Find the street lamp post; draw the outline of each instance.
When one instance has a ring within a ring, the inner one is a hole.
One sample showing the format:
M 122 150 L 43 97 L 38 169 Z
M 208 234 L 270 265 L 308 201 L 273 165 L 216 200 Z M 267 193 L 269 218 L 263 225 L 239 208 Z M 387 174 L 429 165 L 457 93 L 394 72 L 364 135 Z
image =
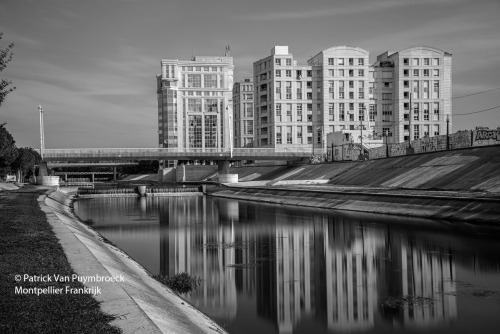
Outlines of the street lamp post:
M 40 115 L 40 155 L 43 160 L 44 141 L 44 132 L 43 113 L 43 109 L 41 105 L 39 105 L 38 108 Z
M 446 149 L 448 150 L 450 149 L 449 136 L 449 114 L 447 114 L 446 121 L 447 125 L 447 129 L 446 144 Z

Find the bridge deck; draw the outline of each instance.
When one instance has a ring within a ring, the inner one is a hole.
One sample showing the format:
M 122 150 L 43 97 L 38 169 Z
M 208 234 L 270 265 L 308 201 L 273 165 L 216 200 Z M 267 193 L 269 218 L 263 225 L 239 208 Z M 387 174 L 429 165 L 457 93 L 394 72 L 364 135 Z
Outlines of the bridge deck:
M 80 149 L 43 149 L 43 160 L 48 161 L 67 161 L 71 160 L 86 161 L 100 161 L 104 160 L 109 161 L 134 160 L 227 160 L 231 161 L 246 160 L 299 160 L 311 156 L 311 150 L 297 149 L 252 148 L 241 148 L 233 149 L 232 152 L 226 149 L 212 149 L 208 148 L 190 149 L 164 148 L 127 148 L 84 148 Z

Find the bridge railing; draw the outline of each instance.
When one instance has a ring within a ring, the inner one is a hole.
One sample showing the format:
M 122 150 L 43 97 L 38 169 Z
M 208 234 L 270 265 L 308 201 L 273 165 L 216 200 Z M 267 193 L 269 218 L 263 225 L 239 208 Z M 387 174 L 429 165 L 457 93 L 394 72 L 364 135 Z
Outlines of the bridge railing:
M 53 160 L 57 159 L 80 158 L 86 159 L 91 158 L 100 159 L 111 158 L 128 159 L 132 160 L 141 158 L 148 159 L 153 159 L 161 157 L 166 158 L 179 158 L 186 157 L 203 159 L 209 157 L 245 157 L 246 159 L 267 157 L 270 158 L 274 157 L 278 158 L 283 157 L 307 157 L 311 155 L 311 150 L 302 148 L 237 148 L 233 149 L 207 148 L 190 148 L 186 149 L 182 148 L 81 148 L 79 149 L 44 149 L 43 154 L 44 158 Z

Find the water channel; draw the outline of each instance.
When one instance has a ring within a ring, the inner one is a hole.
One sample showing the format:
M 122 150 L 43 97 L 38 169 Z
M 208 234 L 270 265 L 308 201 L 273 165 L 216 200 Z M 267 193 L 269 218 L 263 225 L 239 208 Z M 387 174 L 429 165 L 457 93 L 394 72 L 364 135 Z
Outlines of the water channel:
M 500 245 L 498 234 L 469 228 L 464 223 L 459 231 L 449 223 L 419 219 L 350 213 L 264 204 L 199 196 L 201 197 L 111 198 L 78 200 L 75 204 L 75 212 L 83 219 L 92 218 L 95 222 L 94 228 L 154 274 L 171 275 L 185 271 L 204 280 L 194 292 L 184 297 L 232 333 L 427 333 L 500 333 Z

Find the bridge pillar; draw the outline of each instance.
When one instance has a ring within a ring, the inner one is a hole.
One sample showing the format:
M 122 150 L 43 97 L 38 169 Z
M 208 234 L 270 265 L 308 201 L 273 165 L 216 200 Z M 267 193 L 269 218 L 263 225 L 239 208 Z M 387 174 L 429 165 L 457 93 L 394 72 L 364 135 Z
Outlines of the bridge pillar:
M 230 174 L 229 172 L 230 162 L 226 160 L 219 160 L 218 163 L 218 174 L 219 174 L 218 178 L 218 182 L 221 183 L 238 183 L 238 174 Z
M 219 160 L 218 163 L 218 170 L 219 174 L 228 174 L 229 172 L 229 161 L 225 160 Z

